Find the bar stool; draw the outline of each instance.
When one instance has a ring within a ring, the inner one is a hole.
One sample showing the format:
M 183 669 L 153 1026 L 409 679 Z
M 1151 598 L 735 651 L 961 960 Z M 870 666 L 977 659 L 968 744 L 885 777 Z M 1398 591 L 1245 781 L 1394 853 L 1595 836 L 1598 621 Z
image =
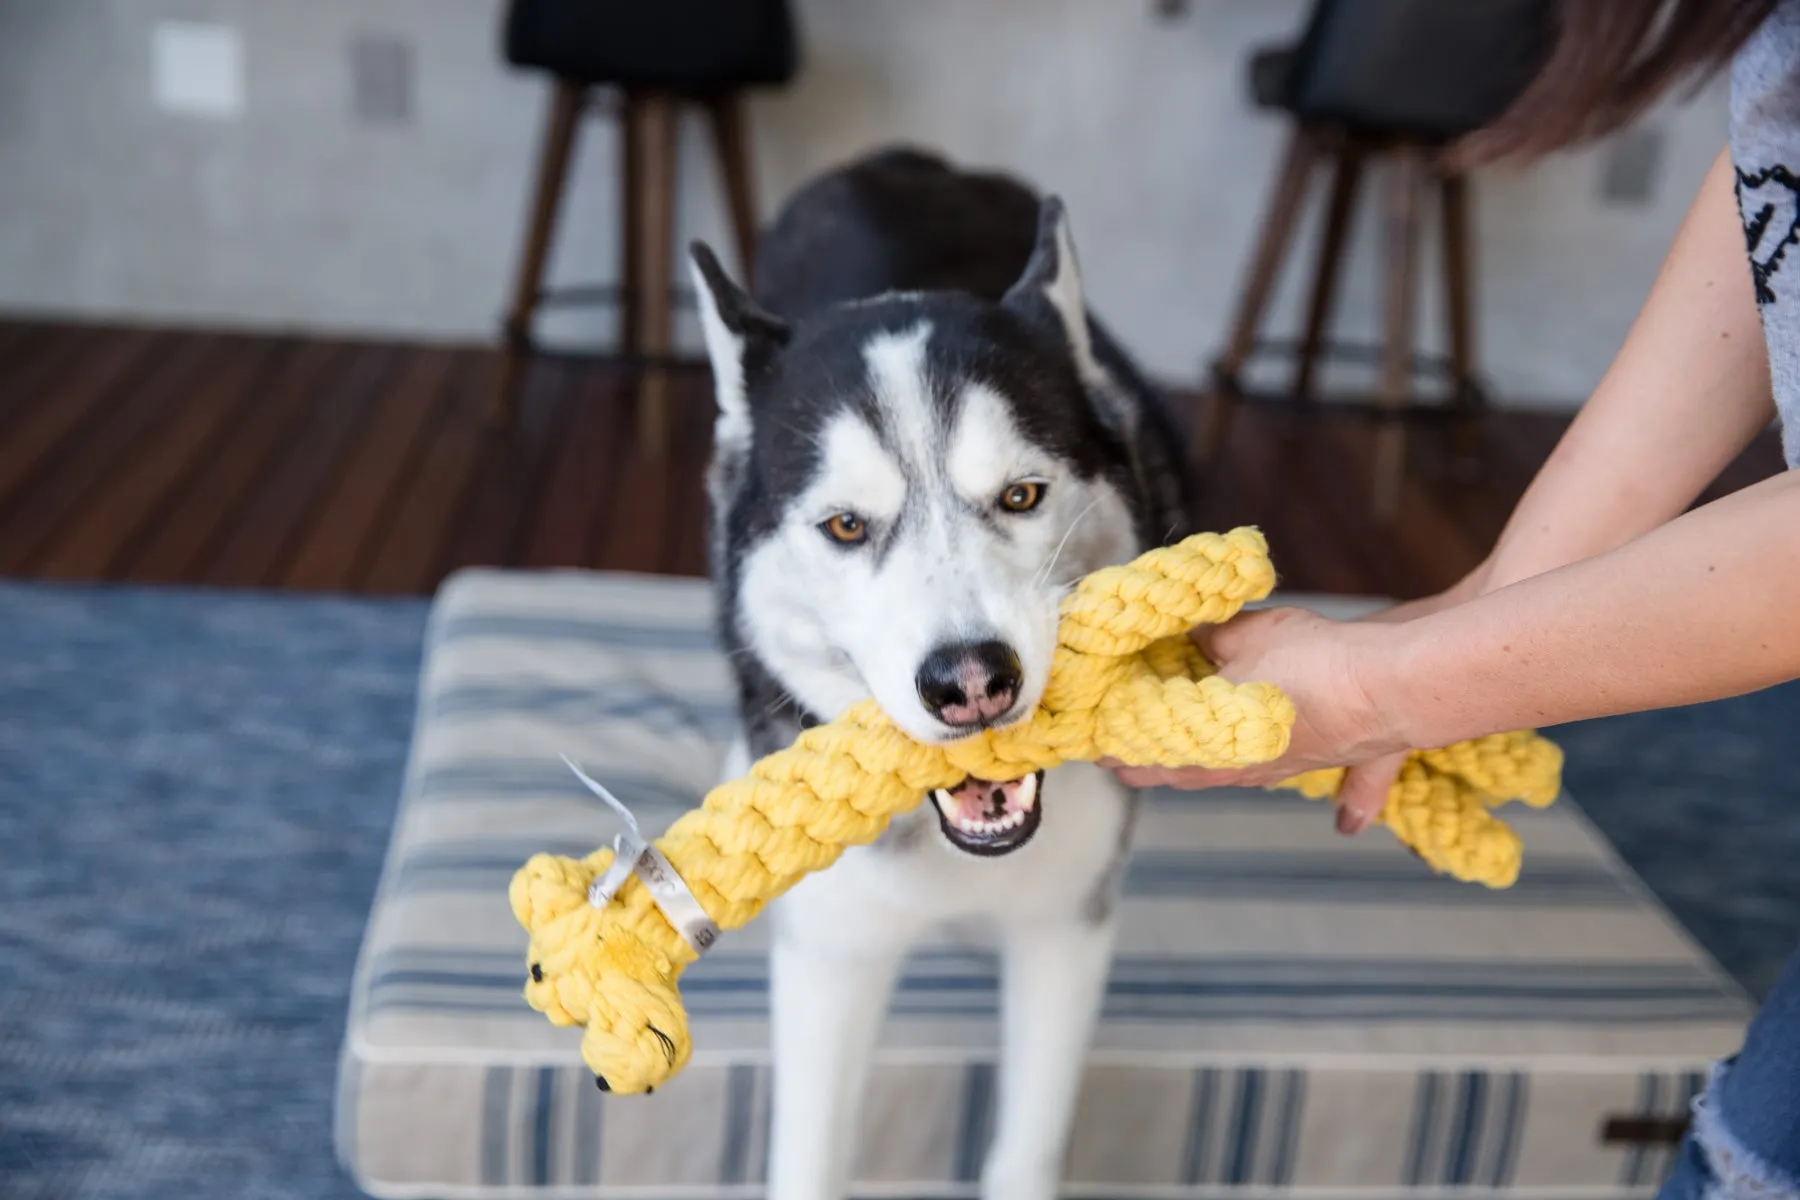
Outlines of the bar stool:
M 643 370 L 638 379 L 638 440 L 644 453 L 659 456 L 667 447 L 669 417 L 666 372 L 670 349 L 677 133 L 683 108 L 699 108 L 707 116 L 745 279 L 751 274 L 757 223 L 743 96 L 749 88 L 785 85 L 797 71 L 799 53 L 792 15 L 785 0 L 511 0 L 505 16 L 504 57 L 515 66 L 548 72 L 554 79 L 518 274 L 503 326 L 503 361 L 491 408 L 496 421 L 511 422 L 523 364 L 532 351 L 532 321 L 544 304 L 618 301 L 619 351 Z M 542 286 L 549 250 L 563 197 L 575 131 L 595 89 L 607 89 L 608 108 L 620 119 L 621 278 L 617 285 L 548 290 Z
M 1465 463 L 1475 458 L 1486 394 L 1478 378 L 1474 338 L 1474 266 L 1470 237 L 1470 186 L 1464 174 L 1440 161 L 1444 146 L 1496 118 L 1534 76 L 1554 40 L 1554 0 L 1317 0 L 1298 43 L 1256 51 L 1249 61 L 1249 90 L 1256 106 L 1286 114 L 1292 126 L 1225 347 L 1210 366 L 1210 418 L 1205 422 L 1203 455 L 1210 459 L 1222 451 L 1236 407 L 1250 397 L 1241 376 L 1253 356 L 1276 355 L 1294 359 L 1290 406 L 1297 417 L 1315 414 L 1317 369 L 1324 358 L 1362 358 L 1379 364 L 1379 383 L 1374 405 L 1349 406 L 1379 418 L 1372 508 L 1384 519 L 1394 513 L 1404 472 L 1406 420 L 1450 414 L 1455 420 L 1456 446 Z M 1375 351 L 1332 343 L 1326 337 L 1359 183 L 1369 166 L 1386 168 L 1381 344 Z M 1321 167 L 1332 177 L 1301 338 L 1297 342 L 1263 340 L 1260 329 L 1315 175 Z M 1448 359 L 1426 358 L 1413 347 L 1425 200 L 1434 191 L 1441 215 Z M 1447 404 L 1416 405 L 1415 376 L 1429 373 L 1447 379 Z

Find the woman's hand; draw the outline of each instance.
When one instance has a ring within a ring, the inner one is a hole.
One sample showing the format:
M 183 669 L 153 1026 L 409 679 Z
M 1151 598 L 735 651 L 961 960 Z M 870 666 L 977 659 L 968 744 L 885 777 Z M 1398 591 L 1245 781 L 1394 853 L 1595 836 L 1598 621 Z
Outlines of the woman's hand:
M 1226 626 L 1198 631 L 1191 635 L 1232 680 L 1271 678 L 1254 666 L 1244 665 L 1249 655 L 1266 648 L 1270 640 L 1295 635 L 1334 643 L 1345 626 L 1300 610 L 1276 609 L 1244 615 Z M 1408 752 L 1404 749 L 1358 762 L 1346 757 L 1313 765 L 1349 767 L 1336 800 L 1336 826 L 1342 834 L 1353 835 L 1362 831 L 1379 815 Z M 1280 782 L 1310 767 L 1297 766 L 1293 748 L 1278 764 L 1246 771 L 1112 767 L 1124 783 L 1134 787 L 1167 786 L 1188 791 L 1226 785 L 1251 786 Z M 1372 612 L 1358 619 L 1361 624 L 1392 625 L 1440 611 L 1477 597 L 1488 587 L 1492 565 L 1486 560 L 1444 592 Z M 1360 669 L 1349 662 L 1351 641 L 1364 653 L 1381 653 L 1378 636 L 1373 650 L 1346 630 L 1347 643 L 1327 649 L 1339 659 L 1336 666 L 1344 685 L 1355 689 L 1325 702 L 1327 706 L 1371 708 L 1357 675 Z M 1330 722 L 1330 711 L 1320 717 L 1310 701 L 1294 734 L 1301 756 L 1336 744 L 1333 732 L 1311 728 L 1315 718 Z M 1218 657 L 1221 653 L 1235 655 L 1235 664 L 1227 669 Z M 1323 658 L 1308 669 L 1334 670 Z M 1363 716 L 1362 723 L 1380 726 L 1379 717 Z M 1297 651 L 1303 663 L 1312 650 L 1304 645 Z M 1224 635 L 1225 649 L 1219 647 L 1220 634 Z M 1234 639 L 1249 639 L 1236 645 Z
M 1345 832 L 1358 832 L 1378 813 L 1407 747 L 1370 698 L 1369 683 L 1395 638 L 1395 626 L 1376 622 L 1335 622 L 1304 610 L 1285 608 L 1246 613 L 1220 626 L 1200 628 L 1191 635 L 1224 677 L 1235 682 L 1266 681 L 1281 687 L 1295 704 L 1297 718 L 1288 752 L 1276 762 L 1240 769 L 1114 767 L 1121 780 L 1134 787 L 1169 786 L 1188 790 L 1224 786 L 1269 786 L 1318 767 L 1356 766 L 1340 797 L 1339 828 Z

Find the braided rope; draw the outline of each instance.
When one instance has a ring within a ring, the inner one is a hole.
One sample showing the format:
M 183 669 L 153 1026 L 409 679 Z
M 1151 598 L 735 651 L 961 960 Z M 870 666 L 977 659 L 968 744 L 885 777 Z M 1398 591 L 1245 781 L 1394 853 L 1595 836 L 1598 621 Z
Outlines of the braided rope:
M 940 747 L 913 742 L 871 701 L 801 735 L 791 747 L 756 762 L 746 776 L 715 788 L 655 843 L 721 929 L 741 928 L 806 875 L 831 865 L 847 847 L 874 842 L 894 817 L 917 807 L 930 792 L 974 777 L 999 782 L 1069 762 L 1110 758 L 1134 765 L 1234 767 L 1273 761 L 1285 752 L 1294 718 L 1292 703 L 1272 684 L 1226 682 L 1183 634 L 1196 625 L 1222 622 L 1271 592 L 1276 578 L 1261 533 L 1244 528 L 1227 534 L 1203 534 L 1087 577 L 1065 601 L 1045 696 L 1029 720 Z M 649 1091 L 684 1067 L 692 1048 L 676 982 L 695 955 L 635 877 L 602 909 L 588 903 L 588 887 L 611 864 L 611 850 L 580 859 L 534 855 L 514 877 L 509 894 L 515 916 L 530 934 L 528 1002 L 556 1024 L 584 1026 L 582 1056 L 605 1088 L 623 1092 Z M 1532 735 L 1510 735 L 1419 755 L 1410 761 L 1382 819 L 1434 868 L 1501 887 L 1516 877 L 1520 847 L 1486 808 L 1512 794 L 1545 804 L 1557 794 L 1555 749 Z M 1287 784 L 1316 797 L 1335 793 L 1343 772 L 1316 772 Z

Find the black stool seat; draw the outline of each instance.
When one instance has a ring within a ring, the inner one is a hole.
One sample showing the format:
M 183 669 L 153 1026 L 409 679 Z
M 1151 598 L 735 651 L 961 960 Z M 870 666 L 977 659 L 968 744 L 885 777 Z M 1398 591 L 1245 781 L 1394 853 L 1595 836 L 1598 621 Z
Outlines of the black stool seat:
M 1299 42 L 1255 50 L 1249 62 L 1249 92 L 1258 107 L 1283 110 L 1302 122 L 1339 124 L 1362 134 L 1444 142 L 1469 134 L 1499 116 L 1542 65 L 1556 30 L 1552 0 L 1329 0 L 1319 5 Z
M 1290 106 L 1291 81 L 1296 57 L 1295 47 L 1290 46 L 1264 47 L 1253 52 L 1248 65 L 1249 92 L 1254 103 L 1258 108 L 1288 110 Z
M 581 83 L 693 92 L 786 84 L 796 73 L 799 57 L 794 25 L 785 0 L 514 0 L 507 13 L 503 45 L 508 61 L 517 66 L 540 69 Z

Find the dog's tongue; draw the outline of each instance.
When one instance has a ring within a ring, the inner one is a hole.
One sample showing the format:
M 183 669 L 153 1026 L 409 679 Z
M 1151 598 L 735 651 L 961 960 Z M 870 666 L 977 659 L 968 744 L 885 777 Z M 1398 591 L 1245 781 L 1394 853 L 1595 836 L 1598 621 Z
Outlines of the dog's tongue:
M 1019 780 L 997 783 L 971 777 L 955 787 L 945 790 L 957 807 L 955 812 L 946 814 L 959 823 L 998 820 L 1014 812 L 1031 810 L 1036 801 L 1038 777 L 1034 774 Z

